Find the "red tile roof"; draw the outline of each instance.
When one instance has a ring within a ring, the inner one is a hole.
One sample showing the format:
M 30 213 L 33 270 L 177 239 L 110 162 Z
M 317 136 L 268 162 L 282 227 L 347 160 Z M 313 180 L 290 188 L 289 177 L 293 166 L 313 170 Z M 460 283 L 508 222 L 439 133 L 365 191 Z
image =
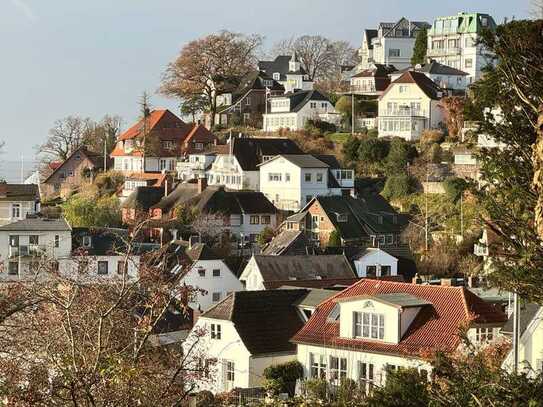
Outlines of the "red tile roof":
M 458 333 L 459 328 L 470 323 L 483 323 L 502 324 L 508 319 L 502 311 L 487 303 L 463 287 L 455 287 L 420 285 L 385 281 L 380 281 L 364 279 L 324 302 L 319 307 L 307 323 L 293 338 L 293 342 L 343 348 L 374 353 L 387 353 L 400 355 L 419 356 L 424 352 L 441 350 L 446 351 L 454 351 L 460 344 Z M 364 295 L 368 296 L 392 293 L 407 293 L 429 302 L 433 305 L 424 305 L 403 336 L 398 344 L 366 340 L 339 337 L 339 322 L 330 322 L 327 318 L 339 299 Z
M 438 100 L 445 96 L 445 92 L 434 82 L 424 74 L 419 72 L 413 71 L 408 71 L 403 74 L 397 79 L 393 82 L 390 85 L 387 89 L 387 92 L 394 84 L 416 84 L 430 99 Z

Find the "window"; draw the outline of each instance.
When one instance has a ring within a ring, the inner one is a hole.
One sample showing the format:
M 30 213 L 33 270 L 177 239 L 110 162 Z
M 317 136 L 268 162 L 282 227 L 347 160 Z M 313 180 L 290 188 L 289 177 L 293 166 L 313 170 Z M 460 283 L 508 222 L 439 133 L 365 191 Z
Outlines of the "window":
M 268 176 L 269 181 L 272 182 L 280 182 L 282 179 L 282 174 L 280 173 L 269 173 Z
M 39 243 L 39 236 L 37 235 L 30 235 L 29 238 L 29 244 L 32 245 L 38 245 Z
M 92 245 L 92 240 L 91 236 L 83 236 L 82 243 L 84 248 L 90 248 Z
M 259 215 L 251 215 L 250 218 L 250 224 L 255 225 L 259 224 L 260 222 Z
M 366 266 L 366 276 L 369 277 L 375 277 L 376 275 L 376 266 L 374 265 L 368 265 L 370 266 Z
M 354 337 L 374 339 L 384 339 L 384 315 L 380 314 L 365 312 L 355 312 L 353 316 L 354 324 Z
M 472 68 L 473 64 L 473 60 L 471 58 L 467 58 L 465 61 L 465 68 Z
M 205 269 L 201 268 L 199 268 L 198 271 L 199 278 L 200 277 L 204 278 L 206 273 Z
M 235 366 L 234 362 L 230 361 L 226 361 L 226 367 L 225 371 L 226 381 L 232 383 L 234 382 L 235 378 Z
M 310 373 L 312 378 L 319 378 L 326 379 L 326 360 L 324 355 L 319 355 L 310 353 Z
M 21 205 L 19 204 L 12 204 L 12 218 L 17 218 L 18 220 L 21 216 Z
M 347 358 L 341 358 L 335 357 L 331 356 L 330 359 L 330 380 L 336 380 L 340 381 L 347 377 Z
M 162 140 L 162 145 L 163 149 L 168 150 L 173 150 L 175 146 L 174 141 L 170 140 L 164 140 L 163 142 Z
M 393 235 L 387 235 L 386 238 L 386 244 L 390 245 L 393 244 Z M 392 223 L 398 223 L 396 222 L 392 221 L 394 222 Z
M 346 214 L 337 214 L 337 218 L 338 222 L 342 223 L 346 223 L 348 220 L 348 215 Z
M 55 235 L 54 240 L 54 246 L 55 248 L 59 248 L 60 244 L 60 237 L 59 235 Z
M 126 273 L 127 273 L 127 262 L 123 260 L 119 260 L 117 263 L 117 274 L 122 275 Z
M 271 222 L 271 217 L 268 215 L 263 215 L 261 218 L 261 224 L 265 225 L 269 225 Z
M 306 183 L 307 182 L 311 182 L 312 180 L 312 174 L 310 173 L 305 173 L 304 178 Z
M 246 99 L 246 103 L 245 103 L 248 107 L 251 103 L 251 101 L 250 97 L 247 97 Z
M 277 81 L 281 80 L 280 79 L 280 73 L 273 73 L 273 79 Z
M 220 274 L 220 269 L 213 269 L 212 273 L 213 277 L 220 277 L 221 273 Z
M 364 389 L 366 393 L 370 393 L 374 385 L 374 373 L 375 369 L 373 364 L 359 361 L 358 364 L 358 378 L 359 382 Z
M 399 93 L 407 93 L 408 90 L 408 86 L 402 85 L 400 86 L 399 87 Z
M 318 183 L 322 183 L 323 181 L 323 174 L 321 173 L 317 173 L 316 176 L 316 180 Z
M 211 339 L 221 339 L 221 325 L 219 324 L 211 324 Z
M 17 262 L 9 262 L 8 271 L 8 275 L 18 275 L 19 271 L 19 263 Z
M 315 109 L 317 107 L 317 103 L 315 102 L 310 102 L 310 108 Z
M 480 343 L 483 343 L 488 342 L 493 340 L 493 328 L 476 328 L 476 341 Z
M 219 302 L 221 299 L 221 292 L 216 292 L 212 293 L 212 302 Z
M 106 261 L 98 261 L 98 274 L 101 275 L 107 275 L 108 273 L 108 262 Z
M 69 171 L 68 173 L 68 177 L 73 177 L 74 176 L 74 172 L 73 171 Z
M 389 49 L 389 57 L 400 57 L 400 49 Z
M 380 268 L 381 276 L 390 276 L 391 274 L 391 266 L 389 265 L 382 265 Z
M 18 247 L 19 245 L 19 236 L 17 235 L 10 235 L 9 238 L 9 243 L 10 247 Z
M 290 182 L 290 173 L 285 173 L 285 182 Z

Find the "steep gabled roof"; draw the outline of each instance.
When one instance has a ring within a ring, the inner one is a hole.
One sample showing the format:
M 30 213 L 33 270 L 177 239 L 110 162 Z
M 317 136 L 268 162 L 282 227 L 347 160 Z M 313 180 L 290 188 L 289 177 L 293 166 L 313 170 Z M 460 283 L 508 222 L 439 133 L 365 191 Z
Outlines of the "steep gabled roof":
M 266 245 L 262 251 L 262 255 L 281 255 L 285 254 L 292 255 L 301 255 L 308 254 L 308 248 L 312 248 L 313 246 L 309 241 L 303 231 L 291 230 L 283 230 Z
M 291 74 L 294 72 L 290 72 L 289 66 L 292 56 L 290 55 L 281 55 L 276 57 L 274 61 L 258 61 L 258 69 L 264 72 L 268 75 L 272 77 L 274 73 L 280 73 L 280 80 L 285 82 L 287 74 Z M 307 73 L 302 66 L 299 71 L 294 73 L 303 75 L 307 74 Z
M 437 100 L 441 99 L 445 94 L 444 90 L 440 87 L 423 73 L 412 71 L 408 71 L 401 75 L 399 78 L 392 82 L 385 92 L 385 95 L 394 85 L 401 84 L 416 84 L 428 97 L 432 99 Z
M 153 110 L 147 119 L 146 128 L 148 133 L 156 133 L 160 135 L 165 139 L 184 139 L 188 131 L 193 126 L 190 126 L 185 123 L 173 113 L 166 109 L 160 109 L 158 110 Z M 118 141 L 122 141 L 135 138 L 141 135 L 144 130 L 144 120 L 142 118 L 119 136 Z
M 94 168 L 99 169 L 103 169 L 104 158 L 103 154 L 98 153 L 90 151 L 86 146 L 81 146 L 74 150 L 64 161 L 54 168 L 53 172 L 42 182 L 47 183 L 50 178 L 55 174 L 61 170 L 76 154 L 80 154 L 86 157 L 92 164 Z
M 277 256 L 256 255 L 253 258 L 260 272 L 262 278 L 264 282 L 296 280 L 317 280 L 340 279 L 356 278 L 356 275 L 344 255 L 321 255 L 317 256 L 309 255 Z
M 426 351 L 454 351 L 460 345 L 459 328 L 472 323 L 484 323 L 500 325 L 506 321 L 506 315 L 499 309 L 481 299 L 462 287 L 432 286 L 363 279 L 320 305 L 304 327 L 293 338 L 293 343 L 301 343 L 375 353 L 381 353 L 398 355 L 419 356 Z M 339 321 L 329 321 L 328 316 L 336 306 L 338 301 L 355 297 L 391 295 L 395 294 L 399 299 L 398 294 L 406 294 L 432 305 L 421 305 L 420 310 L 400 340 L 398 344 L 372 340 L 345 338 L 339 337 Z
M 5 225 L 0 227 L 0 231 L 37 231 L 35 232 L 44 231 L 71 231 L 71 227 L 64 218 L 54 219 L 38 217 L 28 217 L 30 218 L 23 219 L 16 222 Z
M 290 342 L 290 338 L 302 327 L 304 323 L 295 303 L 308 293 L 306 289 L 288 289 L 284 290 L 252 291 L 235 292 L 200 316 L 206 318 L 231 321 L 245 346 L 252 355 L 263 355 L 283 352 L 296 353 L 296 345 Z
M 241 167 L 245 171 L 258 171 L 258 164 L 262 163 L 264 156 L 272 156 L 290 154 L 305 154 L 294 141 L 286 138 L 233 138 L 232 152 Z
M 222 187 L 209 186 L 200 194 L 188 202 L 193 205 L 199 211 L 203 213 L 231 215 L 232 214 L 274 214 L 278 211 L 273 204 L 269 201 L 263 193 L 252 191 L 237 191 L 226 190 Z
M 186 251 L 187 256 L 194 262 L 200 260 L 218 260 L 222 258 L 216 254 L 210 247 L 205 244 L 201 243 L 196 243 L 191 248 Z
M 520 335 L 521 337 L 530 324 L 531 324 L 541 308 L 541 305 L 534 303 L 528 303 L 520 306 L 519 319 L 519 329 Z M 511 316 L 503 327 L 501 331 L 503 333 L 511 335 L 513 334 L 514 324 L 514 315 L 512 314 Z
M 34 184 L 16 184 L 0 183 L 0 202 L 21 201 L 36 201 L 40 199 L 39 189 L 38 185 Z
M 304 90 L 291 93 L 289 93 L 282 96 L 278 96 L 275 98 L 286 98 L 290 100 L 290 112 L 297 112 L 302 109 L 305 105 L 311 101 L 325 101 L 330 102 L 329 98 L 317 90 Z M 272 112 L 268 114 L 273 114 Z
M 271 162 L 280 158 L 283 158 L 295 165 L 301 168 L 329 168 L 329 165 L 312 155 L 308 154 L 301 154 L 297 155 L 294 154 L 290 155 L 282 155 L 276 156 L 272 159 L 262 163 L 260 166 L 266 165 Z
M 160 187 L 148 186 L 141 186 L 136 188 L 136 190 L 129 195 L 121 207 L 126 208 L 131 208 L 145 210 L 145 211 L 149 209 L 155 205 L 161 200 L 164 195 L 164 188 Z

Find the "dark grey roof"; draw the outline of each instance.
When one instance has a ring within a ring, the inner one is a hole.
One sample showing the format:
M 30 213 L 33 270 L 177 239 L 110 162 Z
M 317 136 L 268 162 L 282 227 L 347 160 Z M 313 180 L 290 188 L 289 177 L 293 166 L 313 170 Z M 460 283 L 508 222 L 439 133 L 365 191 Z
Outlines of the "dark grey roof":
M 317 288 L 313 288 L 308 291 L 308 293 L 301 298 L 295 304 L 302 307 L 316 307 L 323 302 L 334 295 L 338 294 L 338 290 L 323 289 Z M 281 288 L 287 288 L 286 286 Z
M 40 199 L 39 189 L 38 185 L 34 184 L 7 184 L 0 183 L 0 202 L 21 201 L 36 201 Z
M 520 326 L 520 337 L 524 333 L 532 321 L 533 321 L 542 305 L 531 303 L 520 305 Z M 513 313 L 511 316 L 502 328 L 501 332 L 508 334 L 513 334 L 513 324 L 514 326 Z
M 164 188 L 160 187 L 145 186 L 141 186 L 136 188 L 136 190 L 129 195 L 125 201 L 122 206 L 125 208 L 135 208 L 143 210 L 148 210 L 159 202 L 164 196 Z
M 381 23 L 379 27 L 383 29 L 383 36 L 392 38 L 397 37 L 396 33 L 396 29 L 405 29 L 410 30 L 410 37 L 415 38 L 419 30 L 423 29 L 427 29 L 432 28 L 430 24 L 426 22 L 415 21 L 411 21 L 403 17 L 395 23 Z M 398 37 L 404 37 L 403 34 Z
M 205 244 L 201 243 L 197 243 L 187 250 L 186 253 L 190 259 L 194 262 L 200 260 L 217 260 L 222 258 L 217 255 L 214 251 Z
M 303 75 L 307 74 L 303 67 L 300 67 L 300 70 L 297 72 L 290 72 L 289 66 L 292 56 L 288 55 L 281 55 L 276 57 L 274 61 L 259 61 L 258 66 L 259 70 L 264 72 L 268 75 L 272 77 L 274 73 L 280 73 L 280 80 L 285 82 L 287 74 L 299 74 Z
M 198 195 L 198 184 L 189 182 L 190 183 L 181 183 L 176 186 L 176 188 L 165 197 L 164 197 L 156 204 L 153 207 L 162 209 L 165 212 L 169 211 L 178 205 L 183 204 L 187 202 L 191 199 Z
M 325 101 L 330 102 L 329 98 L 320 92 L 316 90 L 304 90 L 292 93 L 286 94 L 282 96 L 278 96 L 277 98 L 286 98 L 290 99 L 290 112 L 297 112 L 303 108 L 308 102 L 313 101 Z M 281 112 L 276 114 L 282 114 Z M 270 114 L 275 114 L 273 113 L 267 113 Z
M 296 353 L 296 345 L 289 341 L 304 324 L 302 318 L 295 305 L 298 300 L 308 293 L 306 289 L 288 289 L 285 290 L 247 291 L 235 292 L 231 294 L 218 304 L 200 316 L 206 318 L 232 321 L 239 336 L 244 344 L 252 355 L 262 355 L 283 352 Z
M 0 227 L 0 231 L 70 231 L 71 228 L 64 218 L 57 219 L 53 219 L 37 217 L 31 217 L 12 223 Z
M 289 161 L 295 165 L 302 168 L 329 168 L 329 165 L 318 159 L 314 156 L 309 154 L 303 154 L 299 155 L 283 155 L 274 157 L 273 159 L 260 164 L 261 165 L 267 164 L 267 163 L 280 158 L 281 157 Z
M 283 230 L 266 245 L 262 251 L 262 255 L 299 255 L 308 254 L 308 248 L 313 248 L 306 236 L 302 231 L 292 230 Z
M 342 167 L 341 166 L 335 155 L 315 154 L 313 154 L 314 157 L 321 161 L 325 163 L 332 169 L 339 169 Z
M 404 73 L 390 85 L 387 89 L 387 91 L 392 88 L 392 85 L 399 84 L 412 83 L 417 84 L 420 89 L 430 98 L 437 100 L 441 99 L 445 95 L 443 89 L 423 73 L 414 71 L 408 71 Z
M 234 191 L 226 190 L 222 187 L 207 187 L 202 193 L 190 201 L 200 212 L 207 213 L 240 214 L 274 214 L 278 211 L 273 204 L 269 201 L 263 193 L 252 191 Z
M 364 37 L 367 44 L 368 49 L 373 49 L 372 40 L 372 39 L 377 37 L 378 35 L 378 30 L 374 29 L 366 29 L 365 31 L 365 35 Z
M 233 144 L 232 151 L 243 171 L 258 171 L 257 165 L 263 162 L 263 156 L 269 156 L 297 154 L 305 154 L 294 141 L 284 138 L 234 138 L 232 142 Z
M 72 250 L 77 251 L 81 250 L 86 254 L 94 256 L 107 255 L 121 255 L 126 253 L 128 240 L 128 231 L 124 229 L 100 228 L 95 228 L 77 227 L 72 229 Z M 84 237 L 90 237 L 90 247 L 84 245 Z
M 440 63 L 436 61 L 431 61 L 430 63 L 424 64 L 419 67 L 409 67 L 399 70 L 395 71 L 391 73 L 397 74 L 401 74 L 410 71 L 412 71 L 437 75 L 456 76 L 468 76 L 469 74 L 465 72 L 449 66 Z
M 428 301 L 415 296 L 408 293 L 388 293 L 386 294 L 380 294 L 374 295 L 374 297 L 385 302 L 393 304 L 404 308 L 409 307 L 418 307 L 432 304 Z
M 344 255 L 323 255 L 319 256 L 307 255 L 283 256 L 277 256 L 255 255 L 254 258 L 264 282 L 275 281 L 302 280 L 320 280 L 350 278 L 355 278 L 356 276 L 348 261 Z

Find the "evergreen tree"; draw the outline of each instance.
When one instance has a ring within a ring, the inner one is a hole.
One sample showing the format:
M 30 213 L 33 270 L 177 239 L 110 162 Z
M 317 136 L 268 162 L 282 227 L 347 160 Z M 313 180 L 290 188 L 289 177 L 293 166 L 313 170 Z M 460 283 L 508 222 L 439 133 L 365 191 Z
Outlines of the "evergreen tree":
M 418 32 L 416 39 L 411 60 L 411 63 L 413 66 L 417 64 L 426 64 L 427 46 L 427 29 L 423 29 Z

